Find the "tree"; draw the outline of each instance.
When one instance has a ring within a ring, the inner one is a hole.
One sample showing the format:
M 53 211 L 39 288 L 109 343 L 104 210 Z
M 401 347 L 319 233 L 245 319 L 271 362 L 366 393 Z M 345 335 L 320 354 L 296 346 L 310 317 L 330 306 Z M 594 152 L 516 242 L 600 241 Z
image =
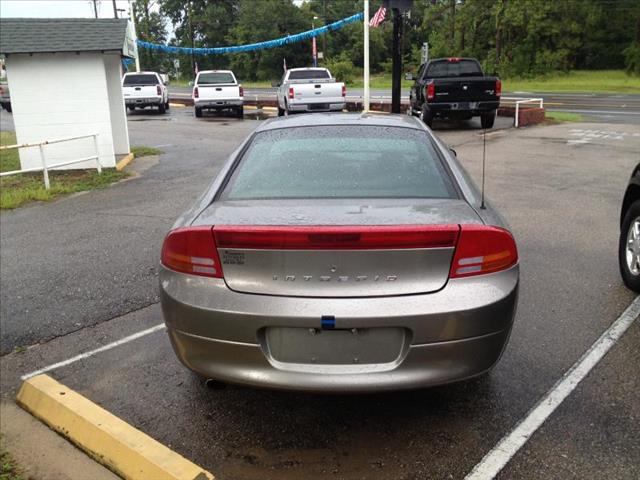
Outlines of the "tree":
M 307 15 L 290 0 L 241 0 L 235 23 L 227 36 L 227 43 L 233 45 L 241 45 L 276 39 L 291 34 L 297 33 L 311 29 L 311 18 Z M 312 60 L 311 41 L 293 43 L 286 46 L 230 55 L 230 64 L 236 75 L 245 80 L 270 79 L 276 79 L 281 77 L 283 72 L 283 59 L 286 59 L 287 67 L 299 67 L 310 66 Z
M 134 5 L 133 12 L 136 24 L 136 33 L 140 39 L 153 43 L 164 44 L 167 40 L 167 33 L 163 16 L 155 9 L 156 5 L 156 0 L 138 0 Z M 142 69 L 163 72 L 171 71 L 171 60 L 164 54 L 143 48 L 139 48 L 139 58 Z

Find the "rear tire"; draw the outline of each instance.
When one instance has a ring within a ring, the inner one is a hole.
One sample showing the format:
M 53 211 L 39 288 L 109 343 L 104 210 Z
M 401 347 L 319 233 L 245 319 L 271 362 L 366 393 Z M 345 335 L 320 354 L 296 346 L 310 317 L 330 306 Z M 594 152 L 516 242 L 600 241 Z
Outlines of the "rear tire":
M 495 120 L 496 116 L 496 112 L 494 109 L 494 111 L 487 113 L 485 113 L 481 114 L 481 125 L 483 129 L 489 129 L 493 127 Z
M 197 118 L 201 118 L 203 116 L 202 112 L 202 108 L 195 107 L 195 115 Z
M 170 109 L 170 105 L 168 100 L 165 104 L 165 109 L 168 110 Z
M 433 121 L 433 115 L 427 108 L 423 106 L 420 113 L 420 119 L 430 128 L 432 127 Z
M 166 111 L 165 105 L 166 104 L 162 103 L 158 106 L 158 110 L 159 114 L 164 114 Z
M 279 117 L 284 116 L 284 109 L 283 109 L 278 106 L 278 115 Z
M 244 118 L 244 111 L 243 106 L 239 107 L 238 107 L 235 112 L 236 113 L 236 117 L 242 119 Z
M 637 262 L 640 260 L 636 260 L 636 266 L 635 271 L 632 271 L 633 263 L 628 261 L 627 253 L 628 247 L 634 247 L 634 245 L 627 245 L 632 234 L 629 230 L 636 228 L 635 245 L 634 251 L 637 254 L 635 258 L 640 254 L 640 238 L 638 238 L 638 230 L 640 230 L 640 200 L 635 200 L 630 206 L 626 213 L 622 224 L 619 241 L 619 266 L 622 278 L 626 286 L 633 291 L 640 293 L 640 269 L 637 268 Z

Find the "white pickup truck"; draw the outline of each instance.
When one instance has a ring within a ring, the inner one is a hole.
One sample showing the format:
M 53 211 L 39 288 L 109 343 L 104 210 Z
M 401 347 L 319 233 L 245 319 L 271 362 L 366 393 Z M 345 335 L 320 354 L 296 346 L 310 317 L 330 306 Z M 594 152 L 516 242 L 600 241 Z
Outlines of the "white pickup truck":
M 277 94 L 279 116 L 295 112 L 337 111 L 341 111 L 345 108 L 346 96 L 346 88 L 344 83 L 336 81 L 331 75 L 328 69 L 322 68 L 295 68 L 286 70 L 280 83 L 273 85 L 278 87 Z
M 242 118 L 244 113 L 243 106 L 243 87 L 239 85 L 233 72 L 229 70 L 209 70 L 207 71 L 200 71 L 197 75 L 193 89 L 192 96 L 195 108 L 195 117 L 202 117 L 202 113 L 204 109 L 217 111 L 224 110 L 231 110 L 237 117 Z
M 165 113 L 169 108 L 168 90 L 166 85 L 159 74 L 155 72 L 133 72 L 124 74 L 122 85 L 123 94 L 126 107 L 131 111 L 138 107 L 156 107 L 160 113 Z

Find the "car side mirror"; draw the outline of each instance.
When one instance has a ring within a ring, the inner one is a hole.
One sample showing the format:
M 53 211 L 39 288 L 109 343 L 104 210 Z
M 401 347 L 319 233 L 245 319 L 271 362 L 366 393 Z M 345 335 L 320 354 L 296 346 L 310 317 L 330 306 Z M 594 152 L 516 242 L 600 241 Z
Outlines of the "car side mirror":
M 405 80 L 414 80 L 414 77 L 412 73 L 406 73 L 405 76 Z
M 195 86 L 194 85 L 194 82 L 192 81 L 191 81 L 187 84 L 191 87 Z
M 271 84 L 272 87 L 278 87 L 280 86 L 280 82 L 276 81 L 272 81 Z

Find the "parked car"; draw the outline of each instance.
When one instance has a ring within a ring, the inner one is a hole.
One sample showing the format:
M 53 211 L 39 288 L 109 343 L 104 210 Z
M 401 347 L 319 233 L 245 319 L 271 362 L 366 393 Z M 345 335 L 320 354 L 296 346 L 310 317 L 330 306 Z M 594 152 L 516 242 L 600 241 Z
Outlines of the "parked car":
M 345 108 L 346 100 L 346 88 L 345 84 L 334 79 L 327 68 L 295 68 L 286 70 L 280 82 L 273 85 L 277 87 L 278 115 L 282 116 L 286 114 L 297 112 L 341 111 Z
M 131 111 L 140 108 L 152 107 L 158 109 L 159 113 L 165 113 L 169 108 L 168 90 L 165 82 L 157 72 L 133 72 L 124 74 L 122 85 L 123 94 L 126 107 Z
M 210 70 L 206 71 L 202 71 L 197 74 L 193 88 L 192 96 L 194 103 L 196 117 L 202 117 L 203 110 L 212 110 L 216 111 L 229 110 L 235 113 L 236 117 L 243 118 L 244 112 L 243 105 L 244 93 L 243 88 L 238 82 L 234 73 L 229 70 Z
M 619 265 L 621 274 L 624 282 L 628 288 L 640 293 L 640 164 L 638 164 L 633 171 L 624 195 L 621 211 L 620 220 L 619 255 Z
M 434 118 L 451 119 L 470 119 L 475 116 L 480 116 L 482 128 L 493 128 L 497 109 L 500 103 L 501 89 L 501 79 L 491 76 L 485 76 L 479 63 L 476 59 L 451 57 L 434 59 L 420 66 L 410 93 L 410 106 L 412 114 L 420 116 L 424 123 L 431 127 Z M 413 75 L 408 74 L 406 79 L 413 79 Z
M 12 112 L 12 108 L 11 103 L 9 86 L 5 81 L 0 84 L 0 106 L 8 112 Z
M 207 378 L 248 385 L 308 391 L 368 391 L 416 388 L 464 380 L 487 372 L 496 364 L 509 338 L 518 296 L 519 270 L 517 246 L 507 226 L 491 205 L 481 209 L 481 196 L 455 156 L 421 121 L 405 115 L 312 114 L 272 119 L 260 125 L 232 156 L 207 191 L 176 223 L 163 242 L 159 280 L 163 315 L 175 353 L 187 367 Z

